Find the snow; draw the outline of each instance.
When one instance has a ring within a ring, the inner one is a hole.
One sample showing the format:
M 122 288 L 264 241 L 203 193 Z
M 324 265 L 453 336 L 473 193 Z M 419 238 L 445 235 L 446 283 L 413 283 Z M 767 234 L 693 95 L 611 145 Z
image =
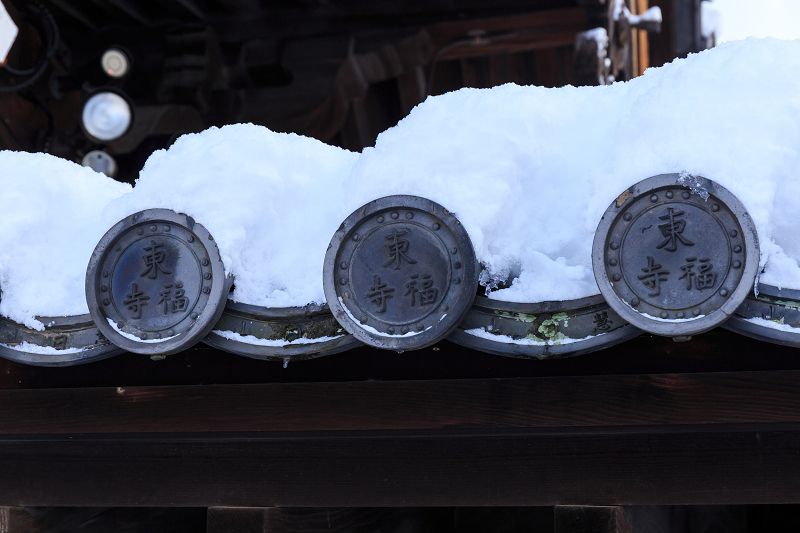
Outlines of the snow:
M 326 336 L 315 338 L 307 338 L 303 337 L 290 341 L 282 339 L 264 339 L 256 337 L 252 335 L 242 335 L 236 332 L 219 330 L 213 330 L 213 333 L 224 338 L 247 344 L 254 345 L 274 347 L 284 347 L 305 344 L 314 344 L 327 342 L 335 340 L 344 336 L 343 334 L 335 337 Z
M 608 39 L 608 34 L 606 28 L 600 27 L 583 32 L 582 35 L 589 40 L 594 40 L 597 44 L 597 55 L 599 59 L 604 59 L 607 53 Z
M 720 33 L 720 29 L 722 16 L 718 5 L 716 2 L 708 1 L 702 1 L 700 5 L 701 7 L 701 33 L 704 38 L 708 39 L 713 35 L 715 38 L 715 43 L 719 42 L 718 35 Z
M 769 328 L 786 332 L 796 333 L 794 334 L 800 333 L 800 328 L 794 327 L 790 325 L 779 322 L 771 320 L 767 320 L 759 317 L 752 317 L 754 318 L 744 319 L 746 321 L 756 325 Z
M 552 89 L 506 85 L 491 89 L 465 89 L 428 99 L 359 155 L 306 138 L 244 123 L 180 137 L 169 150 L 152 154 L 133 189 L 89 169 L 47 155 L 0 152 L 0 256 L 1 314 L 30 327 L 44 327 L 33 317 L 85 314 L 84 278 L 87 262 L 101 235 L 121 219 L 141 209 L 163 207 L 190 214 L 216 237 L 226 269 L 235 279 L 234 301 L 268 307 L 290 307 L 323 302 L 322 267 L 328 243 L 343 220 L 363 204 L 389 194 L 412 194 L 429 198 L 455 212 L 471 237 L 478 259 L 487 267 L 485 283 L 514 280 L 512 286 L 491 292 L 490 297 L 511 302 L 532 302 L 576 299 L 599 293 L 591 269 L 591 245 L 598 222 L 609 204 L 631 185 L 650 176 L 670 172 L 705 176 L 725 186 L 743 202 L 757 226 L 761 248 L 762 283 L 800 290 L 800 241 L 797 237 L 800 202 L 800 41 L 752 40 L 730 42 L 646 73 L 632 81 L 608 86 Z
M 17 345 L 0 344 L 0 346 L 20 352 L 50 355 L 60 355 L 80 352 L 85 350 L 82 348 L 72 348 L 58 349 L 48 346 L 41 346 L 25 341 Z
M 143 339 L 135 335 L 126 332 L 120 329 L 112 319 L 108 318 L 106 320 L 113 329 L 122 336 L 127 339 L 142 343 L 158 343 L 166 341 L 174 338 L 179 335 L 175 335 L 167 337 L 151 339 Z
M 702 314 L 694 316 L 694 315 L 684 318 L 678 318 L 672 319 L 655 316 L 648 314 L 644 313 L 642 314 L 646 314 L 647 318 L 654 321 L 658 322 L 673 323 L 684 323 L 704 318 L 706 315 Z M 631 306 L 627 301 L 621 300 L 628 308 L 635 312 L 640 313 L 640 311 Z
M 547 345 L 552 346 L 575 343 L 576 342 L 585 341 L 606 333 L 601 333 L 598 335 L 590 335 L 580 339 L 576 339 L 565 337 L 559 339 L 543 341 L 537 338 L 525 338 L 515 339 L 510 336 L 499 334 L 495 334 L 487 332 L 482 328 L 473 328 L 475 329 L 464 330 L 464 333 L 474 336 L 501 343 L 522 345 L 541 346 Z
M 338 297 L 339 301 L 342 308 L 351 320 L 355 323 L 360 323 L 360 327 L 362 329 L 372 334 L 382 337 L 392 338 L 399 337 L 412 337 L 420 334 L 432 328 L 434 326 L 429 326 L 422 331 L 411 330 L 403 334 L 400 333 L 396 334 L 391 334 L 382 332 L 367 324 L 361 322 L 357 319 L 353 315 L 348 307 L 344 303 L 341 297 Z M 446 312 L 436 323 L 440 322 L 447 316 Z
M 272 132 L 266 128 L 249 124 L 237 124 L 182 136 L 166 151 L 161 149 L 150 156 L 133 191 L 111 203 L 106 211 L 105 222 L 108 228 L 124 217 L 141 210 L 159 207 L 189 214 L 212 234 L 219 247 L 226 271 L 235 277 L 235 291 L 230 298 L 234 301 L 267 307 L 287 307 L 324 302 L 322 275 L 324 256 L 331 237 L 343 220 L 358 206 L 344 200 L 342 184 L 359 155 L 302 136 Z
M 656 322 L 677 323 L 684 323 L 700 319 L 705 317 L 707 315 L 703 315 L 691 316 L 686 318 L 674 319 L 663 318 L 647 314 L 647 318 Z
M 751 0 L 714 0 L 710 2 L 702 2 L 703 35 L 708 37 L 713 29 L 715 33 L 717 43 L 735 40 L 740 40 L 750 37 L 773 37 L 781 39 L 795 39 L 800 38 L 800 3 L 796 0 L 759 0 L 755 3 Z
M 354 206 L 388 194 L 414 194 L 430 198 L 455 212 L 469 233 L 479 260 L 487 266 L 489 282 L 515 277 L 512 287 L 492 292 L 489 297 L 514 303 L 575 299 L 599 293 L 591 270 L 591 246 L 594 232 L 604 211 L 621 192 L 640 180 L 662 173 L 679 172 L 705 176 L 725 186 L 743 202 L 758 228 L 766 284 L 800 288 L 800 239 L 796 238 L 800 209 L 800 157 L 800 42 L 766 39 L 731 42 L 647 72 L 644 76 L 609 86 L 553 89 L 507 85 L 486 90 L 464 89 L 425 100 L 395 127 L 380 134 L 374 148 L 366 148 L 345 185 Z M 781 272 L 771 269 L 778 262 Z
M 656 22 L 661 23 L 663 20 L 662 12 L 659 6 L 654 6 L 649 8 L 643 13 L 639 15 L 633 16 L 628 20 L 633 24 L 637 24 L 642 21 Z
M 9 52 L 18 34 L 18 29 L 17 27 L 9 15 L 2 2 L 0 0 L 0 66 L 4 63 Z
M 0 287 L 2 294 L 0 314 L 34 329 L 43 330 L 45 326 L 34 317 L 88 314 L 84 291 L 85 271 L 94 247 L 108 228 L 103 222 L 102 213 L 108 202 L 131 190 L 129 185 L 116 182 L 105 176 L 71 162 L 48 155 L 20 152 L 0 151 Z
M 660 7 L 655 6 L 648 9 L 644 12 L 638 15 L 633 15 L 624 3 L 624 0 L 617 0 L 614 9 L 614 20 L 626 19 L 631 26 L 637 26 L 644 22 L 661 23 L 663 19 Z

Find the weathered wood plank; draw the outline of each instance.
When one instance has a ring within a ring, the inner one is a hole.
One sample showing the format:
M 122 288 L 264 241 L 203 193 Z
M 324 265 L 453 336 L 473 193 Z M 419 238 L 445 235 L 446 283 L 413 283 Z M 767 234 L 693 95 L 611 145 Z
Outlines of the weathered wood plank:
M 291 530 L 283 519 L 280 509 L 274 508 L 244 507 L 209 507 L 207 511 L 207 520 L 206 533 L 287 533 Z
M 538 30 L 542 33 L 557 31 L 571 31 L 575 33 L 585 30 L 586 18 L 585 8 L 574 7 L 562 9 L 538 11 L 510 16 L 442 22 L 426 26 L 437 48 L 448 44 L 457 39 L 463 38 L 476 29 L 495 34 L 503 32 L 520 32 Z
M 344 508 L 318 507 L 277 508 L 209 507 L 206 533 L 363 533 L 386 531 L 401 531 L 419 533 L 440 533 L 444 531 L 453 531 L 453 521 L 454 510 L 450 508 L 415 508 L 411 507 L 395 508 L 351 507 Z M 470 533 L 470 529 L 458 533 Z
M 275 439 L 250 435 L 224 438 L 211 436 L 182 437 L 113 435 L 99 438 L 65 436 L 33 439 L 0 439 L 0 505 L 111 506 L 237 506 L 264 507 L 437 506 L 646 505 L 800 503 L 800 429 L 695 429 L 682 432 L 650 433 L 596 431 L 571 435 L 521 430 L 511 435 L 463 434 L 341 435 Z
M 140 508 L 58 507 L 0 507 L 0 533 L 92 533 L 96 532 L 133 533 L 151 532 L 166 533 L 196 533 L 204 530 L 205 520 L 200 522 L 199 518 L 205 519 L 205 509 L 167 508 Z
M 0 391 L 0 435 L 102 433 L 331 431 L 539 428 L 562 428 L 739 423 L 773 423 L 800 422 L 800 371 L 788 371 L 500 379 L 188 386 L 13 390 Z
M 554 511 L 554 533 L 636 533 L 630 529 L 626 520 L 624 508 L 620 506 L 555 506 Z

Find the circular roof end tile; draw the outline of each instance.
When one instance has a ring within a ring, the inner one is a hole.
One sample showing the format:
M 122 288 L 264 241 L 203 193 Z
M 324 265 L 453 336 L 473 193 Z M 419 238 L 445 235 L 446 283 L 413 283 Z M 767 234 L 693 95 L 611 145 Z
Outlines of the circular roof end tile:
M 326 299 L 334 316 L 344 328 L 359 340 L 374 347 L 399 351 L 419 349 L 433 344 L 447 336 L 460 322 L 474 300 L 478 284 L 478 266 L 472 244 L 466 231 L 455 216 L 439 204 L 420 197 L 397 195 L 382 198 L 364 205 L 349 216 L 332 238 L 324 262 L 324 286 Z
M 592 257 L 594 275 L 602 294 L 613 309 L 624 319 L 640 329 L 663 336 L 684 337 L 704 332 L 725 322 L 745 299 L 753 286 L 759 263 L 759 246 L 755 225 L 740 201 L 724 187 L 706 178 L 675 174 L 665 174 L 643 180 L 620 195 L 605 212 L 595 234 Z
M 112 343 L 128 351 L 145 354 L 165 354 L 174 353 L 190 347 L 202 339 L 213 327 L 223 312 L 230 286 L 216 243 L 206 229 L 188 216 L 165 209 L 148 209 L 125 218 L 110 229 L 98 243 L 90 260 L 86 278 L 86 296 L 91 315 L 98 328 Z

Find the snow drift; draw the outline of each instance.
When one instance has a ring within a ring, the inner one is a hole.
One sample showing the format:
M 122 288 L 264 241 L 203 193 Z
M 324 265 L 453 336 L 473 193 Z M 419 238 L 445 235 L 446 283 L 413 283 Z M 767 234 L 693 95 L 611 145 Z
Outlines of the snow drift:
M 86 313 L 83 285 L 86 263 L 100 236 L 118 220 L 141 209 L 163 207 L 190 214 L 216 237 L 227 271 L 235 277 L 234 301 L 277 308 L 323 302 L 322 263 L 329 240 L 344 218 L 364 203 L 389 194 L 409 194 L 427 197 L 455 212 L 469 233 L 485 271 L 483 281 L 491 287 L 502 280 L 511 286 L 491 292 L 492 298 L 517 302 L 572 299 L 598 294 L 590 263 L 593 234 L 604 209 L 623 191 L 640 180 L 661 173 L 686 172 L 716 180 L 740 198 L 758 226 L 764 283 L 800 289 L 800 156 L 800 41 L 750 40 L 729 43 L 645 73 L 642 77 L 612 86 L 550 89 L 509 85 L 486 90 L 466 89 L 428 99 L 360 155 L 292 134 L 279 134 L 254 125 L 233 125 L 181 137 L 169 150 L 156 152 L 148 159 L 134 190 L 71 163 L 40 154 L 0 153 L 3 216 L 0 237 L 1 314 L 31 326 L 34 316 Z
M 489 283 L 513 277 L 513 286 L 491 293 L 492 298 L 516 302 L 572 299 L 598 294 L 591 267 L 592 236 L 604 211 L 619 194 L 638 181 L 660 173 L 686 172 L 716 180 L 740 198 L 758 226 L 764 272 L 760 281 L 784 287 L 800 287 L 800 237 L 800 158 L 800 41 L 750 40 L 729 43 L 649 71 L 643 77 L 609 86 L 553 89 L 507 85 L 487 90 L 465 89 L 426 100 L 397 126 L 381 134 L 374 148 L 365 149 L 345 187 L 352 206 L 386 194 L 415 194 L 428 197 L 455 212 L 469 232 Z
M 2 295 L 0 314 L 34 329 L 41 330 L 45 327 L 34 316 L 62 316 L 88 313 L 84 290 L 85 270 L 94 247 L 107 229 L 102 218 L 102 212 L 109 202 L 131 190 L 130 185 L 119 183 L 80 165 L 45 154 L 0 151 L 0 266 L 0 288 Z

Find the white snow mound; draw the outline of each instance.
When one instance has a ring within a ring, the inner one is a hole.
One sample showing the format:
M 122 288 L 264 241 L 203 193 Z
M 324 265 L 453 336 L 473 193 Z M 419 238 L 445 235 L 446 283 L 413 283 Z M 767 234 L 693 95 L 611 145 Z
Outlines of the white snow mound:
M 553 89 L 507 85 L 486 90 L 466 89 L 427 99 L 396 126 L 379 135 L 375 147 L 365 149 L 345 187 L 352 207 L 388 194 L 413 194 L 430 198 L 455 212 L 471 236 L 479 260 L 488 267 L 490 281 L 515 277 L 512 287 L 492 292 L 491 298 L 515 302 L 575 299 L 599 293 L 591 269 L 591 247 L 597 223 L 610 203 L 631 185 L 653 175 L 684 171 L 716 180 L 741 200 L 758 227 L 764 272 L 760 281 L 784 287 L 800 288 L 800 157 L 800 40 L 751 39 L 729 43 L 646 72 L 643 77 L 609 86 Z
M 34 316 L 62 316 L 88 313 L 84 289 L 86 268 L 95 246 L 107 229 L 102 219 L 102 211 L 111 200 L 131 190 L 130 185 L 120 183 L 92 170 L 63 159 L 39 153 L 0 151 L 0 288 L 2 295 L 0 302 L 0 314 L 34 329 L 43 330 L 44 326 Z
M 158 150 L 148 159 L 132 192 L 111 203 L 106 212 L 106 226 L 110 227 L 126 216 L 147 208 L 167 208 L 190 215 L 213 235 L 219 247 L 226 271 L 234 276 L 235 290 L 231 297 L 235 301 L 267 307 L 301 306 L 313 302 L 323 304 L 322 271 L 325 252 L 333 234 L 352 209 L 344 205 L 342 182 L 349 174 L 359 155 L 306 137 L 273 132 L 263 127 L 250 124 L 237 124 L 182 136 L 167 150 Z
M 275 133 L 257 125 L 232 125 L 182 137 L 171 147 L 150 156 L 134 189 L 70 162 L 41 154 L 0 152 L 0 289 L 0 314 L 31 327 L 43 327 L 33 317 L 85 314 L 84 277 L 89 257 L 101 236 L 120 219 L 142 209 L 162 207 L 189 214 L 213 233 L 228 272 L 235 277 L 234 301 L 273 308 L 323 302 L 322 267 L 329 240 L 346 216 L 365 203 L 389 194 L 411 194 L 430 198 L 456 213 L 471 237 L 479 260 L 488 268 L 487 282 L 513 278 L 512 287 L 492 292 L 493 299 L 520 302 L 573 299 L 599 293 L 591 270 L 591 244 L 598 221 L 609 204 L 632 184 L 655 174 L 684 171 L 716 180 L 740 198 L 757 224 L 761 248 L 762 282 L 800 290 L 800 41 L 748 40 L 729 43 L 645 73 L 644 77 L 610 86 L 550 89 L 509 85 L 487 90 L 465 89 L 426 100 L 360 155 L 292 134 Z

